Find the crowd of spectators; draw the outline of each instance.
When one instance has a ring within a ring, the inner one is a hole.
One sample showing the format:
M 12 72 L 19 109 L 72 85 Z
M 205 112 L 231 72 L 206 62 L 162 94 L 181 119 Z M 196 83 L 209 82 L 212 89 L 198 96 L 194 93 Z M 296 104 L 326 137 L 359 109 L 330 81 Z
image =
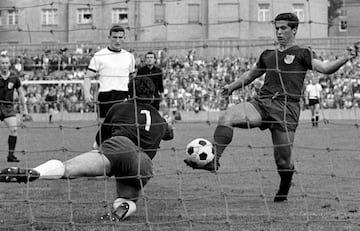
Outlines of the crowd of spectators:
M 158 52 L 158 64 L 163 69 L 164 77 L 164 96 L 161 106 L 162 110 L 181 111 L 217 111 L 226 109 L 229 105 L 251 99 L 261 86 L 263 79 L 258 79 L 243 90 L 234 92 L 228 99 L 219 96 L 222 86 L 233 81 L 238 76 L 247 70 L 256 62 L 255 58 L 227 57 L 214 57 L 210 59 L 203 59 L 196 56 L 196 51 L 192 50 L 181 56 L 167 56 L 165 49 Z M 97 50 L 79 48 L 71 52 L 64 48 L 58 51 L 44 50 L 41 54 L 30 56 L 25 52 L 21 55 L 14 57 L 12 61 L 14 70 L 18 72 L 24 83 L 31 82 L 33 83 L 24 85 L 29 113 L 46 113 L 49 109 L 49 103 L 48 98 L 55 99 L 49 95 L 56 94 L 55 110 L 70 112 L 94 112 L 94 103 L 84 103 L 82 82 L 87 66 L 92 55 Z M 347 64 L 334 74 L 320 76 L 320 83 L 323 88 L 324 97 L 322 101 L 323 108 L 332 108 L 347 109 L 360 106 L 360 62 L 356 59 L 352 62 Z M 57 82 L 53 84 L 35 84 L 35 80 L 67 80 Z M 143 56 L 134 52 L 138 67 L 143 65 Z M 321 58 L 327 60 L 337 58 L 331 55 L 322 55 Z M 69 84 L 69 80 L 80 80 Z M 306 79 L 304 89 L 310 80 Z M 96 83 L 91 91 L 95 93 Z M 303 109 L 307 109 L 304 104 Z

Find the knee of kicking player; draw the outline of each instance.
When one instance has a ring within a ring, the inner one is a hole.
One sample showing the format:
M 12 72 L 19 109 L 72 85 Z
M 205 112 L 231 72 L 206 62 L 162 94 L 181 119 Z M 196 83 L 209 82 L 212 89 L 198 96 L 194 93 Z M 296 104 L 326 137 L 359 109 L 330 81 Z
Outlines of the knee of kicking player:
M 231 127 L 232 125 L 232 120 L 231 116 L 227 113 L 225 113 L 219 117 L 218 121 L 218 125 L 227 126 Z
M 276 158 L 276 165 L 278 169 L 288 169 L 292 168 L 292 164 L 290 159 L 289 158 L 285 158 L 279 157 L 280 158 Z
M 281 152 L 282 153 L 276 152 L 274 153 L 275 161 L 276 165 L 278 169 L 288 169 L 292 167 L 291 157 L 291 153 L 287 153 Z

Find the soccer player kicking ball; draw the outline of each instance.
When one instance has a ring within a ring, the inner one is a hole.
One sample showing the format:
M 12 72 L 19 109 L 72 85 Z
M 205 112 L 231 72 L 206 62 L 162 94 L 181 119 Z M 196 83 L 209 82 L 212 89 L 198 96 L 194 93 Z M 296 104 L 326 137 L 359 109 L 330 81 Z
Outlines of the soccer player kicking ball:
M 191 167 L 197 169 L 203 169 L 211 171 L 216 171 L 220 167 L 219 160 L 226 147 L 231 143 L 233 136 L 233 127 L 246 128 L 251 128 L 258 127 L 263 130 L 268 128 L 271 133 L 275 161 L 280 178 L 280 185 L 274 199 L 275 202 L 281 202 L 286 201 L 295 169 L 291 156 L 292 146 L 295 137 L 295 133 L 298 123 L 300 112 L 300 99 L 307 70 L 314 70 L 326 74 L 330 74 L 336 71 L 343 65 L 356 56 L 356 52 L 347 52 L 345 57 L 327 63 L 320 61 L 310 49 L 300 47 L 296 44 L 295 37 L 299 23 L 297 16 L 292 13 L 281 13 L 275 17 L 274 24 L 279 47 L 276 49 L 263 51 L 254 67 L 240 76 L 236 81 L 223 87 L 222 95 L 228 96 L 235 90 L 240 89 L 249 84 L 258 78 L 265 74 L 265 78 L 264 83 L 258 95 L 249 102 L 243 102 L 228 108 L 223 115 L 219 118 L 218 123 L 213 136 L 215 149 L 215 159 L 204 167 L 200 167 L 195 163 L 185 159 L 185 163 Z
M 116 176 L 117 197 L 113 204 L 113 212 L 102 217 L 102 219 L 109 218 L 114 221 L 125 219 L 136 211 L 136 202 L 140 195 L 142 187 L 146 185 L 153 174 L 153 166 L 152 161 L 159 147 L 161 140 L 171 140 L 173 137 L 173 130 L 154 107 L 150 105 L 154 95 L 155 88 L 152 80 L 146 77 L 132 79 L 129 83 L 129 93 L 131 100 L 113 105 L 106 117 L 96 136 L 97 143 L 101 145 L 102 152 L 95 150 L 81 154 L 64 162 L 57 160 L 50 160 L 32 169 L 23 169 L 15 167 L 4 169 L 0 171 L 0 182 L 21 182 L 25 183 L 39 179 L 71 179 L 83 176 L 85 177 L 104 176 Z

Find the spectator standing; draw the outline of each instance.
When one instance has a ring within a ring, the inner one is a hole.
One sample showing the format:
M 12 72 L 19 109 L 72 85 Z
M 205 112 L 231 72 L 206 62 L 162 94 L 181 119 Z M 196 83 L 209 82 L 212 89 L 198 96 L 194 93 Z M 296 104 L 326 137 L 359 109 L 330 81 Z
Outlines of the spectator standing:
M 23 71 L 23 67 L 21 57 L 19 56 L 15 59 L 14 68 L 14 69 L 20 73 Z
M 50 58 L 49 56 L 50 50 L 45 50 L 43 55 L 42 56 L 42 67 L 45 72 L 45 75 L 48 75 L 49 74 L 50 62 Z
M 71 58 L 67 51 L 69 50 L 66 48 L 61 48 L 60 51 L 60 69 L 58 69 L 63 71 L 66 70 L 70 70 L 72 69 L 71 65 L 72 61 L 71 63 Z
M 167 53 L 167 49 L 166 47 L 164 48 L 163 49 L 158 51 L 157 64 L 162 68 L 167 68 L 168 60 Z
M 145 65 L 138 70 L 137 72 L 137 76 L 142 77 L 149 77 L 153 82 L 155 86 L 155 98 L 151 104 L 153 106 L 154 106 L 158 111 L 160 107 L 160 103 L 162 100 L 162 95 L 164 91 L 163 78 L 163 74 L 162 69 L 155 65 L 156 61 L 156 56 L 154 52 L 150 51 L 146 53 L 145 58 Z
M 58 111 L 57 108 L 58 100 L 56 92 L 56 88 L 52 86 L 45 98 L 46 104 L 47 102 L 47 107 L 49 114 L 49 123 L 50 123 L 54 122 L 52 120 L 54 114 Z

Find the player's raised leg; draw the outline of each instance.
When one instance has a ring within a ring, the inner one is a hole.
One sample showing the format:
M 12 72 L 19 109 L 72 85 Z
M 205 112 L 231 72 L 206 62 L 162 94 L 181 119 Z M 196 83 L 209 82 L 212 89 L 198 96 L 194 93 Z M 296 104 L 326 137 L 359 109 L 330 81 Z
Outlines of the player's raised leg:
M 274 201 L 279 202 L 286 201 L 289 190 L 290 190 L 292 178 L 295 170 L 292 161 L 291 156 L 291 152 L 293 141 L 294 143 L 295 132 L 286 132 L 278 130 L 271 130 L 272 138 L 274 146 L 274 156 L 276 165 L 278 170 L 278 174 L 280 175 L 280 183 L 278 191 L 275 196 Z
M 246 128 L 251 128 L 260 126 L 262 118 L 260 114 L 251 103 L 245 102 L 231 107 L 227 109 L 225 113 L 219 118 L 218 124 L 215 130 L 213 137 L 214 141 L 213 141 L 215 149 L 215 158 L 212 164 L 214 166 L 206 166 L 212 170 L 216 170 L 220 167 L 219 160 L 227 146 L 231 143 L 233 136 L 233 127 Z
M 260 114 L 254 106 L 248 102 L 244 102 L 246 103 L 241 103 L 228 108 L 220 117 L 216 128 L 213 135 L 213 143 L 215 151 L 215 156 L 214 160 L 204 166 L 199 166 L 195 163 L 189 160 L 183 160 L 187 165 L 195 169 L 202 169 L 210 171 L 216 171 L 220 166 L 219 160 L 227 146 L 231 143 L 233 136 L 233 127 L 246 128 L 251 128 L 260 126 L 262 122 L 262 118 Z

